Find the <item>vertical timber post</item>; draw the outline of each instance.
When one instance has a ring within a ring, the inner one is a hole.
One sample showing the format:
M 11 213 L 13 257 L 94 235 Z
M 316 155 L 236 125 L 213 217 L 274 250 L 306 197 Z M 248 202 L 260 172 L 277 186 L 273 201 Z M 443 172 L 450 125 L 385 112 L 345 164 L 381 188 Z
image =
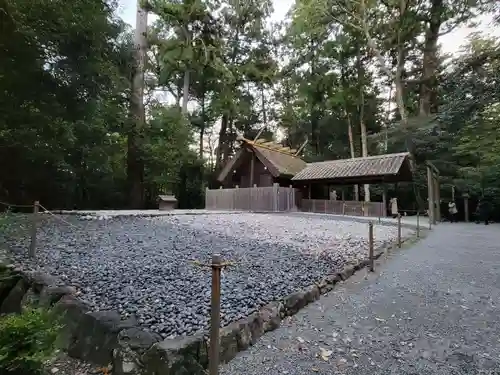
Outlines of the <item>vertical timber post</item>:
M 374 272 L 374 247 L 373 228 L 373 222 L 370 221 L 369 224 L 369 259 L 370 265 L 369 263 L 370 271 L 370 272 Z
M 32 227 L 31 230 L 31 239 L 29 251 L 29 255 L 31 258 L 35 258 L 36 253 L 37 231 L 38 214 L 39 210 L 39 201 L 35 201 L 33 207 Z
M 278 190 L 279 184 L 277 183 L 273 183 L 272 195 L 273 197 L 273 211 L 276 212 L 278 211 L 279 199 L 278 192 L 279 194 L 279 188 Z
M 420 236 L 420 214 L 418 210 L 417 212 L 417 222 L 416 235 L 418 239 Z
M 249 187 L 253 186 L 254 182 L 254 174 L 255 166 L 254 168 L 255 160 L 255 154 L 252 149 L 251 153 L 251 157 L 250 174 L 250 180 Z
M 382 213 L 383 217 L 387 217 L 387 189 L 385 183 L 383 187 L 382 198 L 382 205 L 383 203 Z
M 212 202 L 209 202 L 209 190 L 208 185 L 205 190 L 205 209 L 210 209 L 212 208 L 210 203 Z
M 434 218 L 434 206 L 435 208 L 434 202 L 433 195 L 434 197 L 433 180 L 433 174 L 430 165 L 427 165 L 427 173 L 428 195 L 428 208 L 429 226 L 430 228 Z
M 402 214 L 398 213 L 397 220 L 398 233 L 397 234 L 398 248 L 401 248 L 401 215 Z
M 435 213 L 434 218 L 434 222 L 433 220 L 434 225 L 441 221 L 441 208 L 440 189 L 439 174 L 435 172 L 434 175 L 434 185 L 433 183 L 434 189 L 434 197 L 436 205 Z
M 211 303 L 211 314 L 210 337 L 210 342 L 209 375 L 218 375 L 220 346 L 220 339 L 219 335 L 220 331 L 220 297 L 221 269 L 222 267 L 220 255 L 214 254 L 212 257 L 212 262 L 211 266 L 212 270 Z
M 469 200 L 469 196 L 467 193 L 463 195 L 464 201 L 464 210 L 465 222 L 469 222 L 469 205 L 468 198 Z

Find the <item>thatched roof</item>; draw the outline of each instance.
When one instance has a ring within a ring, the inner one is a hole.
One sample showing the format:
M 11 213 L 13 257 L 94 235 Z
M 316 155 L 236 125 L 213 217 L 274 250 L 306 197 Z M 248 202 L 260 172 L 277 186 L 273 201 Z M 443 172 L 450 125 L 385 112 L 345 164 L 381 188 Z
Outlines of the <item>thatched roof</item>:
M 310 163 L 293 177 L 292 181 L 322 181 L 340 182 L 340 180 L 380 180 L 378 182 L 396 180 L 400 181 L 411 180 L 410 157 L 410 153 L 398 153 L 396 154 L 390 154 L 339 160 Z
M 249 152 L 253 152 L 256 156 L 267 168 L 274 177 L 286 177 L 295 182 L 328 182 L 334 184 L 395 182 L 404 181 L 411 181 L 413 177 L 410 162 L 410 153 L 401 153 L 319 162 L 307 163 L 297 156 L 296 151 L 275 143 L 260 139 L 253 141 L 240 137 L 241 147 L 234 156 L 225 166 L 217 178 L 221 183 L 232 170 L 237 168 L 239 164 Z
M 231 171 L 245 155 L 246 152 L 254 152 L 256 156 L 268 169 L 271 174 L 275 177 L 292 177 L 306 167 L 306 163 L 300 157 L 296 156 L 296 150 L 291 149 L 278 144 L 260 139 L 253 141 L 243 138 L 238 139 L 241 143 L 241 147 L 234 156 L 224 167 L 218 177 L 218 181 L 223 181 Z

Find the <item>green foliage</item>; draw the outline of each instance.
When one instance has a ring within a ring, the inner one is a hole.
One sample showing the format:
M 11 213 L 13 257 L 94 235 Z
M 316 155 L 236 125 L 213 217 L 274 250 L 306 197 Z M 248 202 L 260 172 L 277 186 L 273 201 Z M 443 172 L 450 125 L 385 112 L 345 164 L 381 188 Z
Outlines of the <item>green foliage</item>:
M 304 154 L 308 160 L 321 160 L 362 155 L 361 125 L 366 126 L 368 153 L 401 152 L 413 143 L 418 167 L 415 185 L 398 185 L 402 205 L 411 205 L 415 190 L 425 197 L 427 193 L 423 162 L 430 159 L 441 170 L 442 199 L 450 199 L 451 186 L 478 196 L 486 193 L 500 196 L 497 150 L 500 92 L 500 49 L 497 41 L 476 35 L 467 45 L 463 55 L 452 59 L 440 53 L 438 46 L 442 32 L 473 22 L 473 16 L 498 7 L 495 1 L 408 1 L 402 10 L 398 1 L 297 0 L 284 24 L 270 26 L 271 0 L 149 0 L 147 9 L 159 17 L 148 31 L 149 47 L 146 71 L 146 124 L 140 133 L 136 160 L 145 173 L 140 185 L 149 207 L 154 207 L 157 194 L 175 192 L 182 208 L 202 207 L 204 187 L 212 182 L 214 174 L 233 154 L 238 133 L 252 139 L 264 125 L 266 138 L 284 136 L 283 142 L 295 149 L 308 139 Z M 136 68 L 133 63 L 132 33 L 114 16 L 114 7 L 104 0 L 48 1 L 0 0 L 0 48 L 8 52 L 0 56 L 0 198 L 17 204 L 40 200 L 52 208 L 119 208 L 129 205 L 126 161 L 133 163 L 129 137 L 133 123 L 129 114 L 130 80 Z M 394 104 L 394 77 L 399 67 L 403 103 Z M 174 100 L 175 106 L 166 105 L 156 92 L 167 92 Z M 401 106 L 409 116 L 408 121 L 401 121 Z M 189 100 L 188 113 L 184 113 L 186 95 Z M 381 192 L 374 186 L 374 197 Z
M 45 362 L 51 358 L 54 354 L 56 341 L 58 337 L 60 326 L 52 311 L 41 309 L 28 309 L 17 315 L 8 315 L 0 317 L 0 372 L 3 374 L 42 374 Z

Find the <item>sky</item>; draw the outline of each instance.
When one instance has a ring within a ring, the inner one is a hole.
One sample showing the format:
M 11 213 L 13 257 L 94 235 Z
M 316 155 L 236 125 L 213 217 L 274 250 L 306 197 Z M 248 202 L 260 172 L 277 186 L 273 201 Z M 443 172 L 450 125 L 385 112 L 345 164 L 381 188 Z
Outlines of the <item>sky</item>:
M 448 34 L 441 37 L 440 42 L 443 52 L 451 54 L 459 53 L 461 46 L 464 45 L 469 34 L 475 31 L 479 31 L 483 33 L 493 34 L 500 37 L 500 28 L 495 29 L 491 27 L 491 17 L 484 17 L 479 20 L 480 24 L 477 28 L 460 27 Z M 135 23 L 136 0 L 119 0 L 119 9 L 118 14 L 127 23 L 134 27 Z M 287 13 L 293 4 L 295 0 L 273 0 L 274 6 L 274 13 L 272 16 L 272 21 L 280 21 L 284 19 Z

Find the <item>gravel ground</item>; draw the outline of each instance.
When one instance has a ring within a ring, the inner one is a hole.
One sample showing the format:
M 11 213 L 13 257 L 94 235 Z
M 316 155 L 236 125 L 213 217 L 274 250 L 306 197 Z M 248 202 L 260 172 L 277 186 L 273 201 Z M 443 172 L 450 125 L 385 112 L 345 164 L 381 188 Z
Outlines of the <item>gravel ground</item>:
M 58 275 L 64 283 L 75 287 L 81 298 L 95 310 L 118 309 L 124 316 L 135 315 L 144 327 L 165 337 L 193 333 L 207 328 L 210 296 L 210 269 L 194 266 L 189 260 L 208 262 L 213 251 L 220 253 L 224 259 L 235 262 L 235 266 L 223 271 L 222 286 L 222 303 L 223 325 L 254 312 L 265 304 L 311 284 L 327 274 L 367 255 L 367 224 L 350 221 L 334 221 L 324 217 L 253 214 L 234 215 L 186 215 L 149 218 L 130 217 L 96 220 L 82 220 L 75 216 L 46 217 L 38 233 L 37 263 L 33 264 L 25 258 L 27 241 L 12 246 L 17 260 L 30 269 L 40 267 L 50 274 Z M 396 237 L 396 227 L 375 225 L 376 247 Z M 404 228 L 403 235 L 410 233 Z
M 500 237 L 500 225 L 440 224 L 428 237 L 411 248 L 392 253 L 379 267 L 380 273 L 365 277 L 358 275 L 288 320 L 278 329 L 263 336 L 256 345 L 245 351 L 223 368 L 220 375 L 238 375 L 284 374 L 293 375 L 322 374 L 395 374 L 401 375 L 500 374 Z

